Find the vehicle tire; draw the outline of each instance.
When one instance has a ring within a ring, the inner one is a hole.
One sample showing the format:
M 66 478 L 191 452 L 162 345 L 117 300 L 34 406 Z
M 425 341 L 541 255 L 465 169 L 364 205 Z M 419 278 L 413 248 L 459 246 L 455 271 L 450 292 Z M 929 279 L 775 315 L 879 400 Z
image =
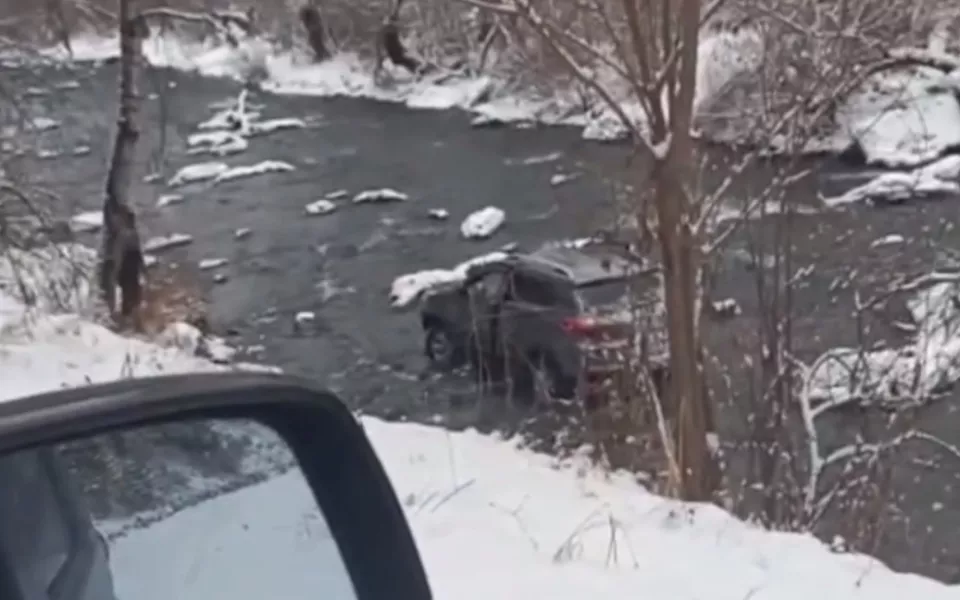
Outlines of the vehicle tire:
M 427 329 L 425 339 L 425 353 L 433 368 L 443 371 L 449 371 L 463 365 L 465 361 L 463 348 L 456 343 L 447 328 L 437 323 L 431 323 Z
M 569 377 L 563 374 L 562 370 L 557 361 L 548 354 L 536 354 L 530 358 L 530 377 L 534 398 L 538 401 L 543 400 L 548 402 L 553 399 L 566 399 L 574 397 L 576 393 L 576 382 Z

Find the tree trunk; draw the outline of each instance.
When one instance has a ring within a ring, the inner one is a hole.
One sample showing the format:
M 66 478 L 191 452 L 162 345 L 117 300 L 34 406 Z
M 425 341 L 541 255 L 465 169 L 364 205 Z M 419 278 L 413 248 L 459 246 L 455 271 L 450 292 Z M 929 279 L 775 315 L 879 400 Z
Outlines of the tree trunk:
M 695 180 L 696 149 L 690 134 L 692 123 L 700 17 L 699 0 L 682 0 L 679 25 L 680 59 L 674 87 L 670 96 L 668 133 L 662 130 L 660 143 L 668 137 L 667 153 L 658 159 L 654 176 L 660 247 L 663 262 L 664 292 L 669 340 L 672 409 L 676 416 L 675 429 L 676 458 L 680 470 L 679 493 L 683 500 L 709 502 L 719 483 L 719 471 L 707 439 L 713 428 L 712 408 L 707 395 L 700 330 L 700 309 L 701 257 L 700 242 L 692 228 L 698 212 L 685 186 Z
M 386 56 L 393 64 L 402 68 L 415 75 L 423 74 L 425 66 L 409 54 L 401 41 L 399 27 L 394 20 L 390 19 L 381 26 L 379 34 L 380 44 Z
M 323 27 L 323 21 L 318 9 L 314 6 L 310 4 L 305 4 L 301 7 L 299 16 L 307 36 L 307 41 L 313 52 L 315 61 L 320 62 L 327 60 L 332 56 L 326 42 L 326 38 Z
M 112 316 L 116 313 L 116 287 L 122 292 L 121 315 L 125 320 L 135 315 L 142 298 L 142 278 L 144 265 L 135 213 L 131 207 L 129 198 L 133 182 L 136 147 L 139 136 L 137 121 L 140 101 L 137 82 L 142 66 L 142 39 L 146 37 L 145 24 L 133 10 L 134 0 L 119 0 L 120 49 L 119 110 L 115 135 L 106 183 L 103 209 L 104 225 L 99 270 L 99 284 L 106 304 Z

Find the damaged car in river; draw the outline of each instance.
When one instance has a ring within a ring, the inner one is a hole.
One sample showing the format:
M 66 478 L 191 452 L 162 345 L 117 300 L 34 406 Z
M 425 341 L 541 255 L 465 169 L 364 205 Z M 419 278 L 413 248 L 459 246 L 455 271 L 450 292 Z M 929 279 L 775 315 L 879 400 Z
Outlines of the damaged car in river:
M 530 253 L 508 252 L 502 259 L 476 264 L 467 270 L 465 279 L 428 291 L 421 305 L 421 322 L 424 333 L 424 350 L 433 368 L 447 372 L 470 363 L 482 377 L 505 381 L 511 386 L 532 392 L 534 398 L 595 398 L 623 368 L 637 341 L 637 325 L 642 323 L 631 301 L 650 289 L 649 271 L 641 262 L 612 246 L 580 247 L 548 245 Z M 656 351 L 649 357 L 655 384 L 660 385 L 665 376 L 665 362 Z

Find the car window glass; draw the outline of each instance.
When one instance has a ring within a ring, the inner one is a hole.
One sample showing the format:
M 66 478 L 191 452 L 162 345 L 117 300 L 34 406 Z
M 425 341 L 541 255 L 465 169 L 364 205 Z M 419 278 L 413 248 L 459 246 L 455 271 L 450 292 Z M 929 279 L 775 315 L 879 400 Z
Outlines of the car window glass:
M 485 277 L 482 281 L 483 290 L 485 297 L 488 302 L 495 302 L 499 301 L 504 284 L 505 278 L 503 273 L 491 273 Z
M 558 296 L 557 290 L 547 282 L 521 274 L 515 274 L 512 280 L 512 297 L 517 300 L 543 306 L 556 306 L 561 304 L 561 300 Z
M 49 454 L 37 449 L 0 456 L 0 545 L 5 556 L 9 557 L 20 588 L 27 597 L 44 597 L 57 575 L 67 562 L 71 546 L 70 528 L 58 490 L 53 484 Z

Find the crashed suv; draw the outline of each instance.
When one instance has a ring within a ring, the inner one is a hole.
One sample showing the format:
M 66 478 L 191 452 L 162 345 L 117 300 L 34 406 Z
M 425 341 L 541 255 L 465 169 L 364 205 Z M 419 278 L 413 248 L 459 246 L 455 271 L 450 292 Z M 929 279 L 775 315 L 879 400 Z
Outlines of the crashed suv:
M 521 384 L 539 394 L 560 398 L 586 397 L 622 366 L 623 352 L 633 338 L 632 315 L 623 307 L 632 285 L 638 283 L 639 264 L 609 249 L 546 246 L 532 253 L 508 253 L 502 259 L 477 264 L 469 268 L 463 281 L 434 289 L 426 295 L 421 306 L 421 321 L 425 336 L 425 352 L 432 365 L 439 370 L 451 370 L 470 363 L 483 375 Z

